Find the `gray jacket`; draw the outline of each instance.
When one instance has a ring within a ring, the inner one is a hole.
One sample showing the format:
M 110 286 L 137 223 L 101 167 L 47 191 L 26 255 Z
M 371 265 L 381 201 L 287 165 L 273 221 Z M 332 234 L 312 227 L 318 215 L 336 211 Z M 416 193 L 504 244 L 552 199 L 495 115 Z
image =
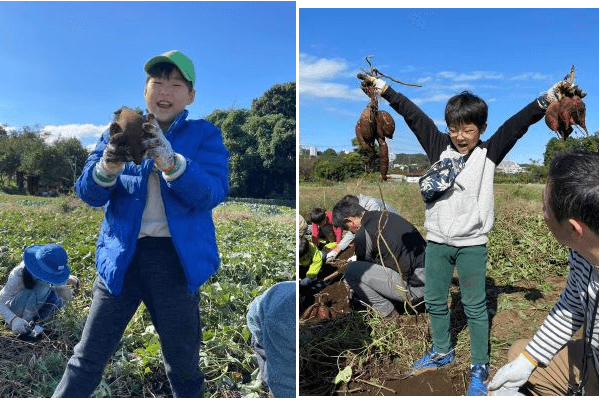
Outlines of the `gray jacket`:
M 487 234 L 493 226 L 494 215 L 493 179 L 496 166 L 500 163 L 515 144 L 527 131 L 530 126 L 543 118 L 545 112 L 539 105 L 537 101 L 533 101 L 505 122 L 488 140 L 479 142 L 471 152 L 463 170 L 459 173 L 453 186 L 438 199 L 426 204 L 425 221 L 428 241 L 460 247 L 486 244 L 488 240 Z M 413 103 L 400 93 L 388 88 L 382 97 L 389 101 L 390 105 L 399 113 L 416 136 L 432 164 L 443 158 L 456 158 L 462 156 L 454 147 L 448 134 L 439 131 L 433 121 Z

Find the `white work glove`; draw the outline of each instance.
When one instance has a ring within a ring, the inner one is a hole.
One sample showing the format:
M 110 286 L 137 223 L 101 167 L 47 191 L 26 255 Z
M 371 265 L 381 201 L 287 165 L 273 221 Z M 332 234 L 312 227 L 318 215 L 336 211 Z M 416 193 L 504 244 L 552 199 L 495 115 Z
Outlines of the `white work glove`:
M 27 334 L 30 330 L 29 323 L 23 319 L 17 316 L 12 320 L 11 327 L 12 332 L 16 335 L 25 334 Z
M 73 289 L 68 286 L 64 285 L 65 286 L 60 286 L 55 288 L 56 292 L 57 295 L 66 303 L 72 300 L 73 298 L 73 293 L 74 293 Z
M 331 252 L 327 253 L 326 260 L 326 262 L 330 262 L 334 261 L 338 254 L 338 252 L 334 251 L 329 251 Z
M 80 287 L 80 283 L 79 279 L 75 276 L 74 275 L 70 275 L 68 279 L 66 284 L 68 285 L 72 285 L 73 287 L 77 289 Z
M 112 122 L 109 127 L 109 140 L 104 150 L 100 161 L 96 164 L 95 169 L 94 177 L 97 183 L 104 186 L 108 186 L 112 185 L 118 176 L 123 172 L 125 163 L 133 160 L 133 156 L 129 152 L 125 134 L 117 122 Z
M 556 83 L 539 97 L 538 98 L 538 103 L 543 109 L 547 109 L 550 104 L 554 102 L 559 101 L 568 93 L 571 97 L 575 92 L 575 87 L 570 81 L 563 80 Z
M 389 86 L 385 81 L 379 78 L 376 78 L 372 76 L 362 74 L 358 74 L 358 78 L 362 80 L 361 85 L 362 90 L 367 94 L 366 87 L 373 86 L 377 95 L 380 96 Z
M 501 388 L 501 389 L 493 391 L 488 393 L 489 396 L 524 396 L 526 395 L 518 391 L 514 390 L 505 389 Z
M 497 372 L 494 377 L 488 385 L 488 391 L 518 391 L 518 389 L 526 383 L 536 366 L 521 353 L 516 359 L 500 368 Z M 502 395 L 502 393 L 498 393 L 498 395 Z
M 166 138 L 158 124 L 156 119 L 153 114 L 148 114 L 148 121 L 141 126 L 145 133 L 143 145 L 146 149 L 145 156 L 153 158 L 157 168 L 166 173 L 176 166 L 177 159 L 176 154 L 173 150 L 170 143 Z

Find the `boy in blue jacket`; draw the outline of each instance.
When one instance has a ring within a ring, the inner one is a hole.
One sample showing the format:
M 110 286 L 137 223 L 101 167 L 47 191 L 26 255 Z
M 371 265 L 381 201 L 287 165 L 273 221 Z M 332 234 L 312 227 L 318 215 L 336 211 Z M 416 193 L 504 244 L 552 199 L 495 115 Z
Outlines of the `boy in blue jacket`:
M 96 264 L 98 275 L 93 286 L 93 299 L 80 342 L 75 347 L 62 378 L 54 393 L 53 397 L 89 397 L 100 381 L 104 367 L 115 350 L 128 323 L 143 300 L 161 341 L 166 373 L 175 397 L 202 397 L 204 378 L 199 368 L 200 325 L 198 289 L 218 268 L 220 264 L 211 210 L 226 198 L 228 190 L 228 153 L 218 129 L 205 120 L 187 120 L 188 112 L 185 108 L 195 100 L 195 74 L 192 62 L 179 51 L 171 51 L 150 59 L 144 66 L 147 76 L 144 94 L 147 110 L 155 116 L 155 122 L 143 124 L 145 156 L 140 165 L 134 164 L 109 130 L 104 132 L 76 184 L 76 192 L 87 203 L 96 207 L 105 206 L 105 214 L 96 248 Z

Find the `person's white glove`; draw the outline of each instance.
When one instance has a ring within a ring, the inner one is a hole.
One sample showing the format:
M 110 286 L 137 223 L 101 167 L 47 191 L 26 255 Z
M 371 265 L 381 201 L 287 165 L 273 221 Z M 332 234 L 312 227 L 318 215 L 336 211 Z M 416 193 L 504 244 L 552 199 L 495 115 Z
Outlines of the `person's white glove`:
M 330 262 L 334 261 L 338 254 L 338 252 L 334 251 L 329 251 L 331 252 L 327 253 L 326 260 L 326 262 Z
M 358 78 L 362 80 L 361 87 L 363 91 L 368 94 L 366 91 L 366 87 L 373 86 L 377 95 L 380 96 L 389 86 L 385 81 L 379 78 L 376 78 L 372 76 L 362 74 L 358 74 Z
M 518 391 L 519 388 L 525 384 L 536 366 L 521 353 L 516 359 L 500 368 L 497 372 L 494 377 L 488 385 L 488 390 L 491 392 L 502 389 L 502 391 Z M 500 395 L 503 393 L 497 393 Z
M 70 275 L 68 279 L 66 284 L 69 285 L 70 285 L 77 289 L 80 287 L 80 283 L 79 279 L 75 276 L 74 275 Z
M 171 169 L 174 168 L 177 160 L 176 154 L 173 150 L 170 143 L 166 138 L 158 124 L 156 119 L 153 114 L 148 114 L 148 121 L 141 126 L 145 133 L 143 145 L 146 149 L 145 156 L 153 158 L 157 168 L 166 173 L 170 172 Z
M 64 285 L 66 286 L 60 286 L 55 288 L 56 292 L 57 295 L 66 303 L 72 300 L 74 291 L 71 287 Z
M 524 396 L 526 395 L 516 390 L 502 389 L 501 387 L 501 389 L 493 391 L 488 393 L 489 396 Z
M 11 327 L 12 332 L 16 335 L 25 334 L 27 334 L 30 330 L 29 323 L 23 319 L 17 316 L 12 320 Z
M 556 83 L 551 87 L 537 99 L 539 104 L 543 109 L 547 109 L 550 104 L 554 102 L 559 101 L 568 94 L 572 97 L 575 93 L 576 87 L 570 81 L 563 80 Z
M 103 152 L 102 156 L 98 163 L 96 164 L 93 176 L 98 183 L 105 186 L 112 185 L 118 176 L 123 172 L 125 163 L 129 161 L 131 157 L 123 140 L 123 133 L 118 131 L 118 126 L 114 121 L 109 128 L 109 141 Z

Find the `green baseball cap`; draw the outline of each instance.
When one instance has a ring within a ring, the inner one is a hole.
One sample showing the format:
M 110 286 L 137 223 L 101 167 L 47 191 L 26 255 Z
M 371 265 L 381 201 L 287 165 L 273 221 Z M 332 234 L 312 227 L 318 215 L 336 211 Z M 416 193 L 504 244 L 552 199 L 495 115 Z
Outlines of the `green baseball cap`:
M 195 73 L 193 65 L 190 59 L 182 53 L 176 50 L 172 50 L 163 54 L 153 57 L 146 62 L 144 69 L 147 73 L 150 68 L 156 64 L 161 62 L 165 62 L 173 64 L 178 67 L 183 77 L 194 85 L 195 83 Z

